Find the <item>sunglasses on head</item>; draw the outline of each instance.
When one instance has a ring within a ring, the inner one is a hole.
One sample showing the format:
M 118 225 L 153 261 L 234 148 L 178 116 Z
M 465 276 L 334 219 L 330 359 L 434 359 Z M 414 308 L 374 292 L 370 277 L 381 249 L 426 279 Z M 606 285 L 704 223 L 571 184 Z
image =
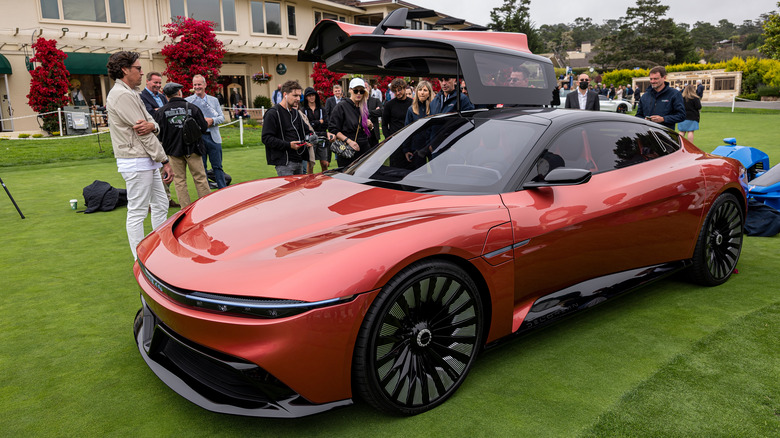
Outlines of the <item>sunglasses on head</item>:
M 353 93 L 358 94 L 363 94 L 367 91 L 364 89 L 353 89 Z

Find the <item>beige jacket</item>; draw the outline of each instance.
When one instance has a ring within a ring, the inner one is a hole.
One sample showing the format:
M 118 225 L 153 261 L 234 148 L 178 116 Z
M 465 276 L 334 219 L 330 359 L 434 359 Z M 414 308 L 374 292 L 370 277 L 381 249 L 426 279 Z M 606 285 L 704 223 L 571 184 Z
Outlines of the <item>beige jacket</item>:
M 167 161 L 167 157 L 158 138 L 152 133 L 140 137 L 132 128 L 138 120 L 146 120 L 155 124 L 155 132 L 160 128 L 147 111 L 138 93 L 121 80 L 116 80 L 106 99 L 106 108 L 114 154 L 116 158 L 143 158 L 148 157 L 157 162 Z

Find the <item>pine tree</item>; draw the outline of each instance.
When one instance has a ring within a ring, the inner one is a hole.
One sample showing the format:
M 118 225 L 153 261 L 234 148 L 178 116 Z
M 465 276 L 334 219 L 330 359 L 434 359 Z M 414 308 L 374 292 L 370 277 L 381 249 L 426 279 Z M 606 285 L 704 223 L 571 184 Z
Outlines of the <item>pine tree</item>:
M 772 59 L 780 59 L 780 14 L 776 13 L 772 13 L 767 19 L 763 26 L 764 31 L 763 35 L 765 39 L 763 45 L 759 48 L 760 52 Z M 780 9 L 780 1 L 776 4 Z

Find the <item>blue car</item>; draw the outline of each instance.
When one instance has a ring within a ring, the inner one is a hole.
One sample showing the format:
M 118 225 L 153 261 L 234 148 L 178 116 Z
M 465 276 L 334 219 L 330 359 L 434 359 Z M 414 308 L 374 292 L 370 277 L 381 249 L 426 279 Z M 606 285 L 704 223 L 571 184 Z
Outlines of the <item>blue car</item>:
M 754 198 L 775 209 L 780 210 L 780 166 L 776 165 L 770 168 L 768 155 L 756 148 L 744 146 L 738 146 L 735 138 L 725 138 L 724 141 L 727 145 L 717 147 L 712 154 L 736 159 L 742 163 L 747 170 L 748 184 L 748 198 Z

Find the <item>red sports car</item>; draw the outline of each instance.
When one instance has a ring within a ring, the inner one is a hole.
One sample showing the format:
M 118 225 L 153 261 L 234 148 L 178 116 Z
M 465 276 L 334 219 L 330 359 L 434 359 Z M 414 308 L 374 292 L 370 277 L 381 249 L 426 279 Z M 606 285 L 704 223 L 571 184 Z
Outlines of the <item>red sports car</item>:
M 550 61 L 524 51 L 525 36 L 515 34 L 397 30 L 407 20 L 394 13 L 375 29 L 329 21 L 319 22 L 299 59 L 325 61 L 331 69 L 352 72 L 465 78 L 471 99 L 479 107 L 503 103 L 505 108 L 443 114 L 415 121 L 348 167 L 316 175 L 271 178 L 236 185 L 207 196 L 174 215 L 140 244 L 134 272 L 141 289 L 141 306 L 133 330 L 142 357 L 159 378 L 185 398 L 211 411 L 254 416 L 296 417 L 347 405 L 357 396 L 383 411 L 409 415 L 432 409 L 454 394 L 484 346 L 552 321 L 684 268 L 693 280 L 710 287 L 726 281 L 739 261 L 746 207 L 744 169 L 736 160 L 706 154 L 671 130 L 638 118 L 620 114 L 546 108 L 555 79 Z M 413 152 L 418 158 L 405 165 L 390 165 L 397 151 Z M 520 70 L 529 81 L 519 88 L 510 78 Z

